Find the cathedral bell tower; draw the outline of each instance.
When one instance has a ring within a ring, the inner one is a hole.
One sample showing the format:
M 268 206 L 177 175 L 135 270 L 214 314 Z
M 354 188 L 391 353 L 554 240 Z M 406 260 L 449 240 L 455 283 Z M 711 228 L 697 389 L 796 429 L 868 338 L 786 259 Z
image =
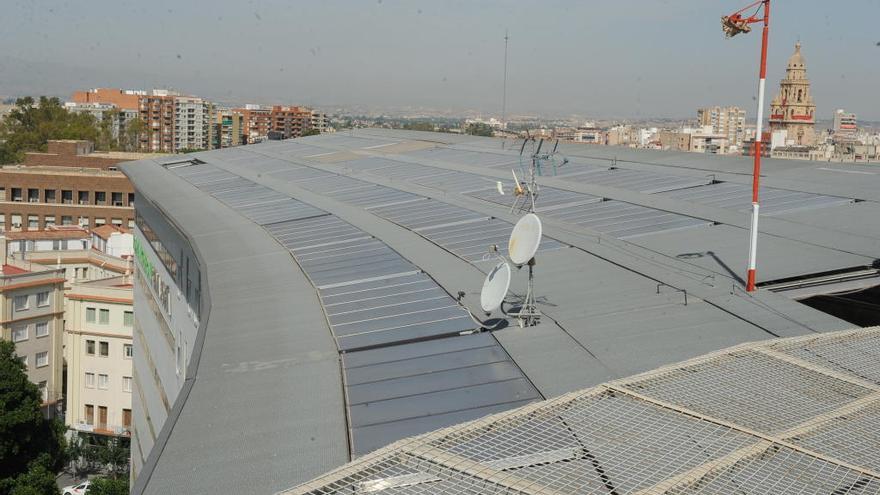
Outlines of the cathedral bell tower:
M 801 52 L 801 46 L 799 42 L 795 44 L 795 51 L 788 61 L 785 78 L 780 82 L 780 91 L 772 101 L 769 122 L 770 131 L 787 130 L 787 141 L 792 141 L 798 145 L 811 146 L 815 144 L 816 138 L 814 129 L 815 121 L 815 106 L 810 90 L 810 83 L 806 76 L 805 62 Z

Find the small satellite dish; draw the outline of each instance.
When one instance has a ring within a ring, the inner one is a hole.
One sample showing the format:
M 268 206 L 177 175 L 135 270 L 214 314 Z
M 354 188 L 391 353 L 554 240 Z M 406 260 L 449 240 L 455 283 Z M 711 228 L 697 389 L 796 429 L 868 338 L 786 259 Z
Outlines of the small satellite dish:
M 491 312 L 500 307 L 508 291 L 511 279 L 511 270 L 509 266 L 506 262 L 502 261 L 495 266 L 491 272 L 487 275 L 482 288 L 480 301 L 482 309 L 487 312 Z
M 508 247 L 509 257 L 514 264 L 520 266 L 526 263 L 533 258 L 539 246 L 542 235 L 542 225 L 538 216 L 532 213 L 524 215 L 516 224 L 511 234 Z

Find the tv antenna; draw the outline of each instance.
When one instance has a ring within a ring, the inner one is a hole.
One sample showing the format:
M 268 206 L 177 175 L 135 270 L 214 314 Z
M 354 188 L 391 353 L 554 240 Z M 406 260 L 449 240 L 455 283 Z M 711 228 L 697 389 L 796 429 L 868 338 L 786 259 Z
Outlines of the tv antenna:
M 525 211 L 529 213 L 535 213 L 537 206 L 537 200 L 540 191 L 540 187 L 537 182 L 537 177 L 545 175 L 545 170 L 549 165 L 551 174 L 555 176 L 558 172 L 558 168 L 568 163 L 569 159 L 563 156 L 560 164 L 559 161 L 558 147 L 559 141 L 557 138 L 552 150 L 541 152 L 544 145 L 544 138 L 540 139 L 530 156 L 528 162 L 524 162 L 526 147 L 529 142 L 535 143 L 535 138 L 530 135 L 527 130 L 527 136 L 522 143 L 520 153 L 520 171 L 521 177 L 517 176 L 516 170 L 511 170 L 514 182 L 513 192 L 514 201 L 509 212 L 520 211 Z M 502 183 L 498 181 L 497 186 L 499 193 L 503 195 L 504 191 Z
M 516 223 L 510 236 L 508 247 L 508 254 L 511 261 L 518 269 L 524 265 L 528 265 L 528 282 L 526 294 L 518 311 L 510 314 L 519 320 L 520 327 L 524 327 L 537 325 L 540 320 L 540 313 L 537 308 L 537 304 L 534 289 L 534 277 L 535 255 L 539 247 L 542 235 L 542 223 L 538 216 L 530 212 L 525 215 Z

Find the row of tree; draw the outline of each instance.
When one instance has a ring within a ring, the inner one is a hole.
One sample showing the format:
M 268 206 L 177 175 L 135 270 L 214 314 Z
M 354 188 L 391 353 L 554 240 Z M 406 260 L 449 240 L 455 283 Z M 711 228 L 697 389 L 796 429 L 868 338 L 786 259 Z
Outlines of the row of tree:
M 138 148 L 140 134 L 146 129 L 141 119 L 123 120 L 119 110 L 106 110 L 99 122 L 93 114 L 71 112 L 66 109 L 57 97 L 41 97 L 37 100 L 31 97 L 16 99 L 14 107 L 0 123 L 0 164 L 17 163 L 23 159 L 25 151 L 45 151 L 48 140 L 62 139 L 88 140 L 94 143 L 97 149 L 107 151 L 134 151 Z
M 15 353 L 15 345 L 11 342 L 0 339 L 0 495 L 59 495 L 56 476 L 68 462 L 85 467 L 99 468 L 107 472 L 107 477 L 94 480 L 88 495 L 123 495 L 128 493 L 128 450 L 119 439 L 109 439 L 97 445 L 86 444 L 81 438 L 75 436 L 69 444 L 65 438 L 66 427 L 58 419 L 45 419 L 41 407 L 41 395 L 37 386 L 28 380 L 24 366 Z

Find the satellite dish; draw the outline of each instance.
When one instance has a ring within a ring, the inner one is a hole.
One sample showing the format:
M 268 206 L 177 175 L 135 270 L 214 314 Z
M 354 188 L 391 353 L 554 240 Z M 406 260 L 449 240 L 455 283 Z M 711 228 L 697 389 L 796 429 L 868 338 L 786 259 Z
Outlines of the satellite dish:
M 532 213 L 524 215 L 516 224 L 511 234 L 508 247 L 509 256 L 512 262 L 519 266 L 524 264 L 533 258 L 539 246 L 542 235 L 542 225 L 538 216 Z
M 508 291 L 511 279 L 511 270 L 508 264 L 504 260 L 496 265 L 493 269 L 487 276 L 482 287 L 480 300 L 482 309 L 487 312 L 491 312 L 500 307 Z

